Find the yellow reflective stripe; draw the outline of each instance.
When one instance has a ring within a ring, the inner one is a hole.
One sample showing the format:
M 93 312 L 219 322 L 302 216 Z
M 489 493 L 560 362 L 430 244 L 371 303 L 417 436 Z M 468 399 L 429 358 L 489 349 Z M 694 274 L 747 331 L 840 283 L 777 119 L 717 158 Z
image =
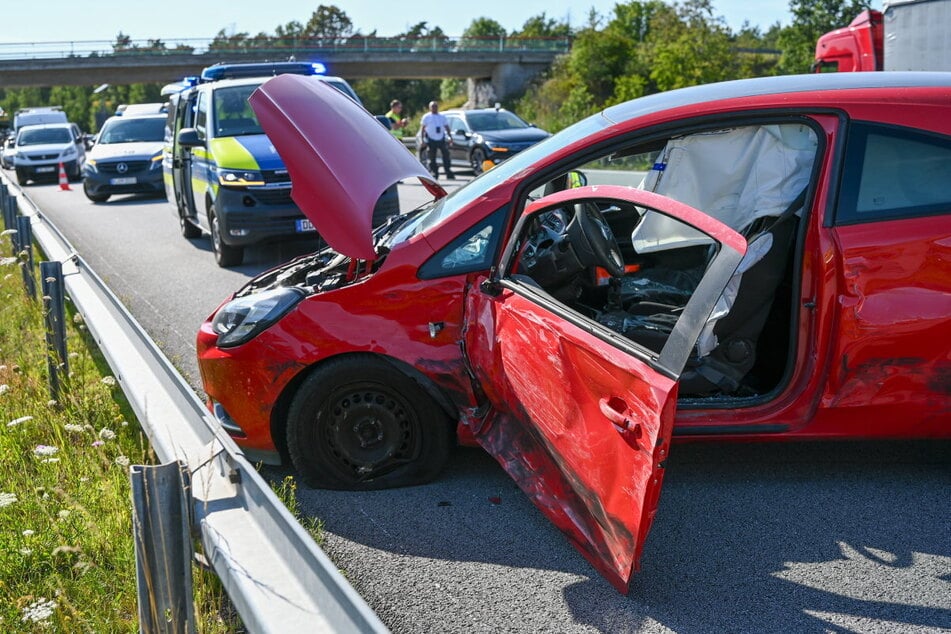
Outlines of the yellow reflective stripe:
M 234 137 L 225 137 L 210 140 L 209 146 L 210 162 L 219 167 L 226 169 L 248 170 L 255 171 L 260 169 L 256 158 Z

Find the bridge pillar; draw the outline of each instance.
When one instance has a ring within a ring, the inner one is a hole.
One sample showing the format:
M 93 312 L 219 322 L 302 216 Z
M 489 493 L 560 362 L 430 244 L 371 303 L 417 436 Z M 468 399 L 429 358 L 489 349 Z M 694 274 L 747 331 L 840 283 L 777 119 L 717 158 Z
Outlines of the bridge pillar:
M 501 63 L 494 66 L 491 78 L 467 78 L 467 90 L 468 102 L 465 107 L 474 108 L 492 107 L 498 101 L 512 95 L 522 92 L 530 82 L 544 70 L 546 66 L 514 63 Z

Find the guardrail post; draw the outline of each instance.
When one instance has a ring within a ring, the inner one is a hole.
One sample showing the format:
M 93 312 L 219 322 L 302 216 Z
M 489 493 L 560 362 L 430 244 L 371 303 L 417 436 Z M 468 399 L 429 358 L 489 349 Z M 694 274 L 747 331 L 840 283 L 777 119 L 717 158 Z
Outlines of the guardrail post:
M 139 631 L 143 634 L 193 634 L 195 630 L 191 567 L 190 511 L 191 507 L 190 478 L 186 465 L 181 460 L 161 465 L 151 466 L 133 465 L 130 470 L 133 510 L 133 523 L 138 601 Z
M 3 201 L 2 208 L 4 224 L 4 228 L 7 230 L 16 230 L 16 220 L 17 210 L 15 197 L 7 195 Z
M 31 217 L 19 216 L 17 219 L 17 234 L 18 254 L 22 254 L 20 264 L 21 266 L 25 289 L 31 300 L 36 300 L 36 285 L 34 269 L 33 243 Z
M 68 359 L 66 345 L 65 296 L 61 262 L 57 261 L 40 262 L 40 269 L 42 280 L 42 289 L 46 328 L 47 359 L 50 378 L 50 393 L 53 400 L 58 400 L 60 388 L 60 370 L 64 376 L 68 376 Z

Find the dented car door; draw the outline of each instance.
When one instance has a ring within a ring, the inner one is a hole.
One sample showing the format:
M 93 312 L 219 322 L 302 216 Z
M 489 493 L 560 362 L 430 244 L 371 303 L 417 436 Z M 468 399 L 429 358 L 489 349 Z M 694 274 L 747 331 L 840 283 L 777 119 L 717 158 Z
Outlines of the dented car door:
M 583 187 L 548 196 L 528 206 L 503 254 L 497 274 L 477 280 L 467 295 L 465 347 L 468 363 L 486 400 L 486 414 L 471 425 L 475 437 L 497 460 L 539 508 L 619 591 L 626 593 L 631 574 L 636 569 L 645 538 L 655 514 L 669 448 L 677 391 L 676 381 L 708 315 L 747 249 L 743 237 L 689 206 L 649 192 L 623 187 Z M 705 274 L 660 352 L 651 352 L 563 303 L 518 272 L 518 259 L 525 249 L 527 228 L 535 215 L 554 208 L 580 209 L 587 204 L 607 208 L 617 203 L 654 210 L 682 221 L 710 236 L 718 245 Z

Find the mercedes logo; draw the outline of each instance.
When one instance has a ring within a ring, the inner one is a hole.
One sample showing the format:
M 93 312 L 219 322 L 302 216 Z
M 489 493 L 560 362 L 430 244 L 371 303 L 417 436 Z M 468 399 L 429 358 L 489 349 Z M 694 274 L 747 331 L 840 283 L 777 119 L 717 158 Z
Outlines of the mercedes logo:
M 118 163 L 116 167 L 117 172 L 121 174 L 127 173 L 128 169 L 128 168 L 127 164 L 123 162 L 124 163 Z

